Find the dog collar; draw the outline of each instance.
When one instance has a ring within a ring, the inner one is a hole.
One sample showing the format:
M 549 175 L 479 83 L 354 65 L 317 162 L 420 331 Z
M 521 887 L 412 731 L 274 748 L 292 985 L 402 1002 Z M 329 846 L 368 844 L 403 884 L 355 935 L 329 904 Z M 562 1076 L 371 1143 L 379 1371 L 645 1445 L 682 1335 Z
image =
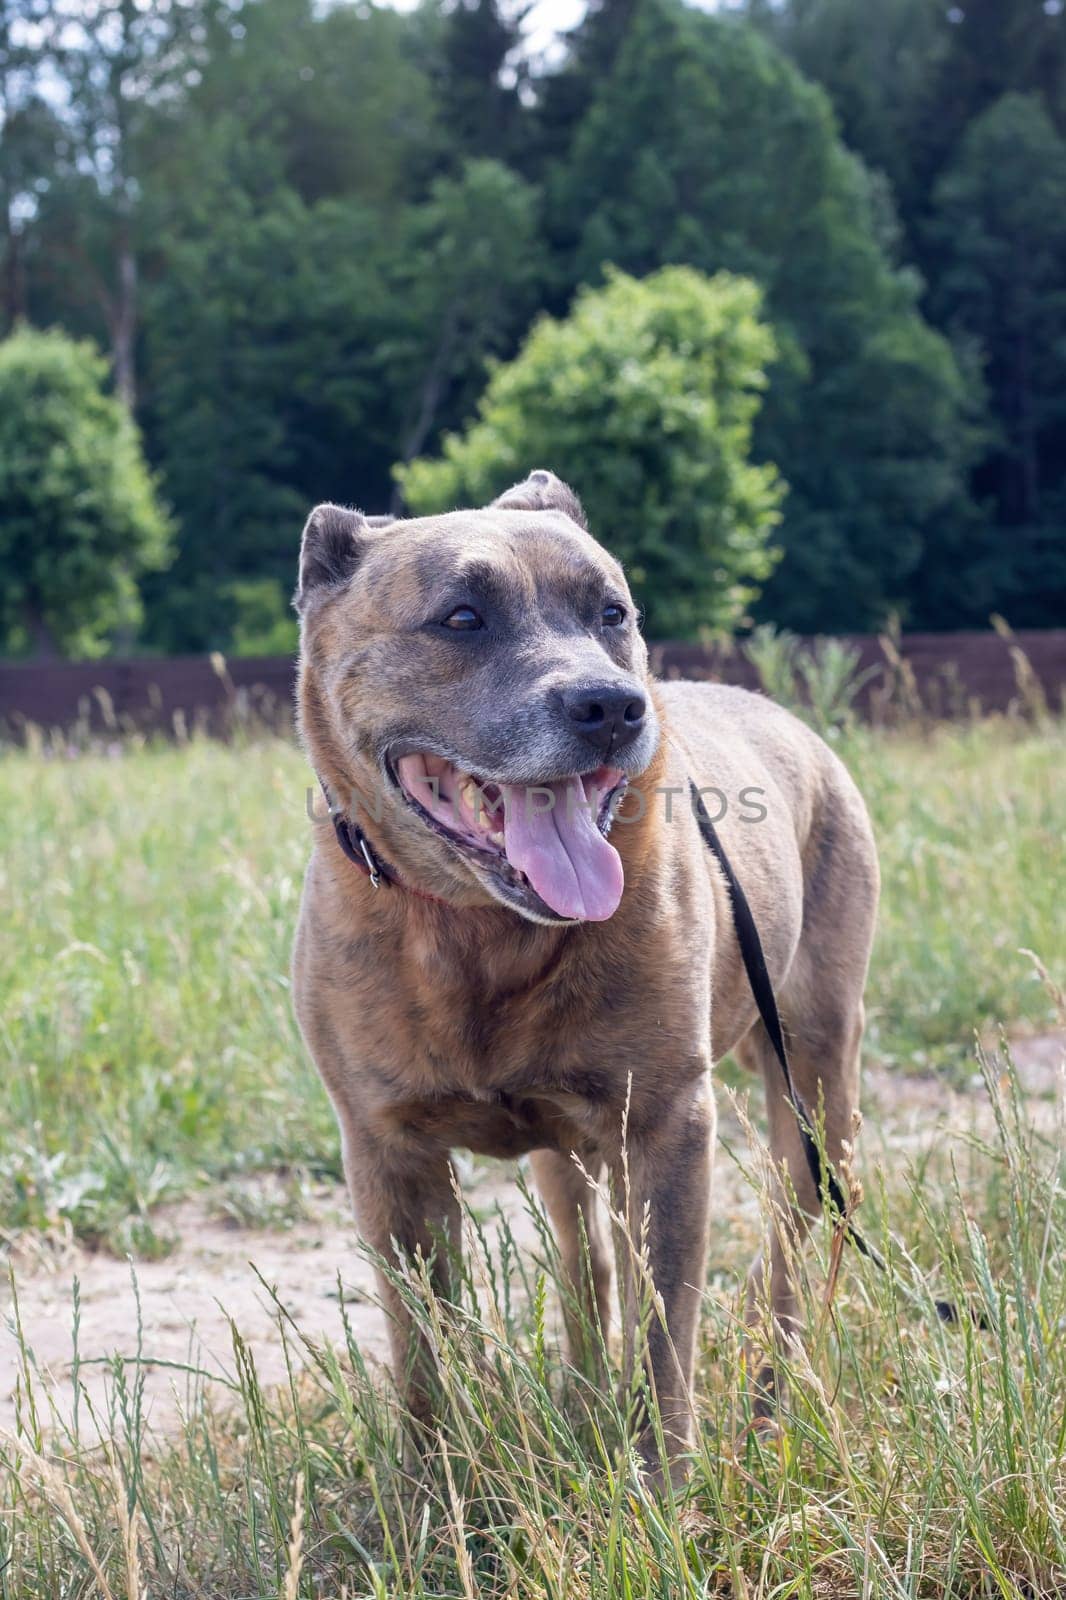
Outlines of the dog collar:
M 340 807 L 334 804 L 325 780 L 319 774 L 319 781 L 340 848 L 347 858 L 369 877 L 372 887 L 376 890 L 384 883 L 388 884 L 397 880 L 394 872 L 383 864 L 375 854 L 365 833 Z
M 423 899 L 444 905 L 449 904 L 439 897 L 403 882 L 394 868 L 377 855 L 363 829 L 341 808 L 333 803 L 326 781 L 319 774 L 319 780 L 338 843 L 344 855 L 369 878 L 372 887 L 377 891 L 382 885 L 401 888 Z

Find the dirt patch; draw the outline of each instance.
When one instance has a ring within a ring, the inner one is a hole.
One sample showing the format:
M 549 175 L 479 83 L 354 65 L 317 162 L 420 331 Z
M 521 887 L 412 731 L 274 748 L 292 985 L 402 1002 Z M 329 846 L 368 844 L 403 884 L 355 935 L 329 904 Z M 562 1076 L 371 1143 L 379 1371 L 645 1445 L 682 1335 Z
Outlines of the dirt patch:
M 1028 1036 L 1011 1042 L 1011 1053 L 1022 1087 L 1028 1095 L 1058 1101 L 1066 1086 L 1066 1031 Z
M 74 1283 L 78 1284 L 80 1381 L 94 1407 L 101 1405 L 107 1376 L 101 1362 L 113 1356 L 134 1357 L 140 1337 L 149 1425 L 164 1428 L 178 1417 L 190 1387 L 190 1377 L 172 1365 L 188 1366 L 220 1379 L 234 1379 L 231 1319 L 252 1351 L 261 1381 L 266 1387 L 286 1379 L 285 1359 L 277 1328 L 279 1309 L 266 1285 L 309 1338 L 343 1343 L 339 1284 L 344 1284 L 345 1314 L 370 1365 L 386 1356 L 385 1320 L 374 1302 L 373 1270 L 360 1252 L 343 1187 L 321 1186 L 305 1198 L 301 1219 L 284 1229 L 234 1226 L 202 1199 L 160 1209 L 158 1228 L 177 1237 L 176 1247 L 164 1260 L 129 1263 L 73 1243 L 57 1248 L 28 1245 L 19 1250 L 13 1263 L 18 1300 L 18 1319 L 31 1359 L 38 1410 L 47 1421 L 46 1391 L 58 1416 L 69 1420 L 74 1402 L 73 1362 Z M 505 1213 L 520 1245 L 532 1245 L 533 1226 L 503 1168 L 468 1174 L 463 1190 L 477 1213 L 488 1213 L 487 1230 L 492 1236 L 497 1203 Z M 0 1427 L 13 1428 L 20 1408 L 25 1416 L 24 1378 L 10 1284 L 0 1284 Z
M 101 1402 L 106 1376 L 99 1362 L 114 1355 L 134 1356 L 138 1340 L 138 1301 L 149 1423 L 164 1430 L 182 1411 L 190 1380 L 173 1363 L 232 1380 L 231 1318 L 251 1349 L 263 1384 L 280 1383 L 286 1375 L 275 1304 L 263 1281 L 310 1338 L 342 1342 L 338 1279 L 344 1284 L 348 1318 L 368 1362 L 382 1361 L 386 1350 L 384 1320 L 374 1301 L 373 1273 L 358 1249 L 343 1189 L 329 1186 L 306 1197 L 301 1218 L 286 1229 L 234 1226 L 203 1201 L 188 1201 L 161 1214 L 158 1225 L 175 1233 L 179 1242 L 167 1259 L 137 1263 L 135 1294 L 129 1263 L 71 1244 L 59 1249 L 24 1246 L 14 1259 L 20 1325 L 33 1358 L 32 1372 L 41 1416 L 48 1417 L 45 1392 L 60 1417 L 69 1418 L 73 1405 L 73 1285 L 79 1282 L 81 1383 L 95 1406 Z M 980 1077 L 961 1090 L 941 1081 L 876 1070 L 866 1077 L 864 1167 L 895 1153 L 910 1156 L 932 1142 L 991 1120 Z M 1015 1041 L 1012 1049 L 1019 1076 L 1038 1120 L 1057 1116 L 1066 1072 L 1066 1032 Z M 521 1247 L 533 1249 L 536 1231 L 506 1167 L 465 1171 L 463 1192 L 493 1233 L 496 1207 L 505 1215 Z M 26 1404 L 10 1286 L 0 1284 L 0 1427 L 11 1428 Z M 714 1230 L 724 1241 L 742 1218 L 754 1229 L 758 1203 L 733 1160 L 716 1162 Z M 725 1095 L 720 1095 L 720 1140 L 743 1156 L 744 1136 Z
M 264 1383 L 279 1383 L 285 1375 L 274 1307 L 252 1263 L 288 1309 L 298 1312 L 311 1336 L 341 1336 L 338 1276 L 356 1300 L 350 1310 L 370 1358 L 383 1348 L 383 1332 L 364 1297 L 371 1287 L 371 1271 L 357 1253 L 352 1230 L 341 1222 L 342 1192 L 327 1191 L 308 1199 L 306 1220 L 284 1231 L 237 1227 L 213 1214 L 204 1203 L 190 1202 L 163 1210 L 159 1222 L 180 1240 L 166 1259 L 130 1264 L 74 1244 L 16 1262 L 19 1320 L 35 1366 L 34 1381 L 66 1420 L 75 1400 L 71 1375 L 75 1281 L 79 1289 L 81 1381 L 95 1407 L 102 1401 L 106 1374 L 95 1363 L 114 1355 L 135 1356 L 139 1339 L 148 1364 L 145 1389 L 149 1423 L 164 1425 L 176 1415 L 188 1386 L 188 1376 L 160 1363 L 183 1363 L 224 1379 L 234 1376 L 229 1320 L 231 1316 L 252 1348 Z M 0 1333 L 0 1425 L 12 1427 L 20 1397 L 20 1352 L 12 1325 L 12 1306 L 5 1304 L 7 1326 Z

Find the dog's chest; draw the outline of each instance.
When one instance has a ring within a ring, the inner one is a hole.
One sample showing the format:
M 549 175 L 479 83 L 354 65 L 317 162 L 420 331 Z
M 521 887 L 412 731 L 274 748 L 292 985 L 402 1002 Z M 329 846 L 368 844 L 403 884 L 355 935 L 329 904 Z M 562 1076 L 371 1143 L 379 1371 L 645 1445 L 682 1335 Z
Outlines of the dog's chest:
M 501 1006 L 489 1015 L 474 1005 L 464 1015 L 458 1011 L 443 1024 L 422 1034 L 414 1044 L 414 1054 L 420 1061 L 422 1081 L 431 1085 L 434 1098 L 501 1110 L 510 1117 L 527 1118 L 534 1104 L 542 1115 L 549 1106 L 570 1117 L 586 1106 L 599 1107 L 613 1096 L 613 1074 L 597 1062 L 598 1048 L 594 1029 L 561 1024 L 547 1013 L 530 1015 L 530 1008 Z
M 440 1148 L 464 1148 L 475 1153 L 513 1159 L 535 1149 L 552 1148 L 564 1151 L 596 1148 L 600 1140 L 600 1119 L 594 1107 L 579 1097 L 551 1093 L 527 1095 L 487 1090 L 478 1094 L 445 1090 L 439 1094 L 399 1100 L 390 1104 L 378 1123 L 406 1142 L 427 1143 Z
M 501 924 L 494 939 L 460 935 L 427 917 L 408 918 L 398 930 L 383 929 L 381 939 L 353 942 L 343 981 L 332 992 L 332 1029 L 350 1063 L 351 1087 L 340 1092 L 362 1102 L 362 1113 L 384 1138 L 412 1139 L 506 1156 L 541 1147 L 589 1148 L 617 1138 L 628 1099 L 635 1115 L 660 1080 L 659 1061 L 679 1061 L 677 1020 L 687 1039 L 686 1007 L 677 1005 L 675 977 L 658 981 L 640 966 L 634 942 L 583 928 L 563 936 Z
M 615 1076 L 602 1056 L 588 1007 L 582 1020 L 574 1016 L 564 997 L 547 985 L 530 994 L 484 996 L 474 983 L 442 986 L 430 997 L 421 989 L 406 992 L 405 1003 L 391 1008 L 393 1035 L 389 1062 L 378 1075 L 385 1117 L 399 1132 L 498 1156 L 513 1156 L 540 1147 L 576 1148 L 594 1143 L 616 1097 Z

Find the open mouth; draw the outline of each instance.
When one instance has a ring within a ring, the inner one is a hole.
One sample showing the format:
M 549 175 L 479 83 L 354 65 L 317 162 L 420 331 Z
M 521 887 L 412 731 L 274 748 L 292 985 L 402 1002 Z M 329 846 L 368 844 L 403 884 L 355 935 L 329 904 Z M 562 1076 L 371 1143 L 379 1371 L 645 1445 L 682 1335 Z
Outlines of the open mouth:
M 420 818 L 481 869 L 493 874 L 509 899 L 537 900 L 555 917 L 570 920 L 605 920 L 617 909 L 624 883 L 620 856 L 606 838 L 627 779 L 619 769 L 603 766 L 592 772 L 540 784 L 517 785 L 486 780 L 428 752 L 413 752 L 399 758 L 394 775 L 402 793 Z

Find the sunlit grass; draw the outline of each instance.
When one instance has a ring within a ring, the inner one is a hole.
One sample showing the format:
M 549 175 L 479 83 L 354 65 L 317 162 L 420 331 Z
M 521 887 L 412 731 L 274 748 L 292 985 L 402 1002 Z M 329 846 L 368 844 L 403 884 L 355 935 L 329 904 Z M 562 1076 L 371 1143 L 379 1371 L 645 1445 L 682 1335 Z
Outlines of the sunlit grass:
M 206 741 L 66 759 L 11 753 L 0 760 L 0 801 L 6 834 L 0 893 L 6 912 L 0 930 L 0 1036 L 7 1110 L 0 1138 L 0 1187 L 7 1226 L 43 1226 L 57 1213 L 70 1214 L 81 1232 L 122 1230 L 123 1217 L 145 1218 L 154 1199 L 235 1169 L 294 1164 L 336 1173 L 338 1160 L 332 1115 L 298 1036 L 289 997 L 289 954 L 310 828 L 304 806 L 309 775 L 296 749 L 279 740 L 232 748 Z
M 277 1339 L 310 1367 L 278 1392 L 263 1391 L 252 1352 L 233 1328 L 232 1382 L 209 1391 L 191 1377 L 184 1425 L 164 1440 L 145 1427 L 137 1362 L 114 1368 L 106 1403 L 94 1414 L 83 1404 L 78 1432 L 48 1414 L 47 1395 L 26 1356 L 22 1436 L 0 1441 L 0 1595 L 160 1596 L 476 1597 L 480 1600 L 700 1600 L 715 1595 L 754 1597 L 1055 1597 L 1066 1587 L 1066 1541 L 1060 1512 L 1066 1487 L 1066 1346 L 1058 1335 L 1066 1310 L 1066 1221 L 1059 1136 L 1038 1135 L 1026 1121 L 1005 1062 L 988 1063 L 984 1091 L 996 1112 L 916 1174 L 900 1161 L 878 1174 L 867 1220 L 893 1266 L 887 1278 L 850 1254 L 831 1304 L 825 1298 L 830 1236 L 822 1232 L 803 1284 L 810 1343 L 789 1365 L 788 1397 L 775 1430 L 753 1426 L 736 1284 L 707 1293 L 696 1390 L 701 1426 L 687 1486 L 661 1500 L 637 1472 L 632 1434 L 642 1390 L 602 1394 L 562 1363 L 555 1345 L 556 1260 L 542 1218 L 539 1250 L 523 1260 L 505 1223 L 492 1246 L 468 1212 L 462 1273 L 450 1309 L 434 1299 L 418 1271 L 396 1278 L 437 1359 L 440 1428 L 404 1466 L 397 1406 L 350 1336 L 339 1348 L 308 1346 L 279 1305 Z M 932 1292 L 953 1293 L 976 1314 L 946 1327 L 933 1311 Z M 724 1218 L 716 1231 L 715 1254 L 739 1268 L 736 1247 Z M 763 1163 L 754 1150 L 744 1160 L 757 1190 Z
M 1033 950 L 1051 962 L 1066 949 L 1066 905 L 1062 892 L 1066 822 L 1066 723 L 1050 723 L 1039 729 L 1003 723 L 943 724 L 924 734 L 853 730 L 841 750 L 870 806 L 878 841 L 883 881 L 881 915 L 868 996 L 869 1052 L 903 1068 L 959 1064 L 971 1055 L 975 1030 L 984 1035 L 1000 1026 L 1038 1030 L 1055 1025 L 1052 1005 L 1023 949 Z
M 183 1421 L 165 1438 L 147 1429 L 138 1364 L 115 1364 L 102 1407 L 83 1394 L 75 1425 L 61 1419 L 27 1349 L 18 1397 L 19 1437 L 0 1440 L 0 1597 L 235 1597 L 486 1597 L 490 1600 L 671 1600 L 680 1597 L 1048 1597 L 1065 1592 L 1066 1243 L 1060 1131 L 1033 1131 L 1002 1060 L 985 1071 L 983 1122 L 924 1153 L 917 1169 L 885 1143 L 865 1143 L 865 1224 L 894 1264 L 886 1280 L 851 1253 L 830 1308 L 824 1303 L 829 1234 L 821 1232 L 804 1286 L 811 1337 L 776 1433 L 752 1427 L 739 1310 L 742 1272 L 758 1240 L 757 1211 L 716 1216 L 696 1393 L 702 1424 L 689 1485 L 677 1501 L 659 1502 L 634 1470 L 634 1395 L 604 1396 L 564 1366 L 555 1344 L 555 1252 L 544 1228 L 536 1261 L 522 1258 L 505 1223 L 490 1250 L 471 1212 L 459 1314 L 403 1286 L 438 1355 L 441 1429 L 411 1472 L 402 1465 L 396 1408 L 351 1338 L 339 1350 L 309 1346 L 279 1307 L 277 1338 L 293 1356 L 292 1385 L 265 1393 L 252 1352 L 234 1327 L 231 1383 L 174 1374 L 186 1391 Z M 0 1206 L 6 1235 L 66 1225 L 117 1250 L 149 1256 L 167 1248 L 155 1202 L 206 1182 L 223 1198 L 255 1169 L 339 1170 L 333 1117 L 292 1023 L 287 964 L 307 840 L 305 765 L 289 743 L 265 738 L 238 745 L 116 746 L 112 754 L 6 753 L 0 761 L 5 841 L 0 881 L 0 1040 L 6 1115 L 0 1129 Z M 870 1054 L 901 1069 L 974 1067 L 973 1031 L 1062 1026 L 1020 946 L 1056 965 L 1066 944 L 1061 891 L 1063 729 L 1002 722 L 908 732 L 850 731 L 838 742 L 874 813 L 886 892 L 869 995 Z M 965 1300 L 990 1325 L 939 1323 L 933 1294 Z M 758 1193 L 762 1161 L 740 1152 Z
M 310 831 L 304 803 L 310 774 L 291 743 L 267 738 L 229 747 L 199 739 L 184 747 L 115 745 L 112 755 L 8 752 L 0 760 L 0 810 L 5 835 L 0 880 L 0 1049 L 7 1100 L 0 1135 L 0 1200 L 7 1230 L 69 1218 L 80 1233 L 146 1254 L 161 1246 L 151 1231 L 151 1205 L 163 1196 L 246 1169 L 298 1165 L 329 1174 L 340 1170 L 332 1114 L 296 1031 L 289 998 L 289 951 Z M 1061 723 L 1035 733 L 1024 725 L 986 723 L 918 733 L 853 731 L 839 744 L 873 810 L 885 890 L 869 1000 L 869 1052 L 908 1069 L 964 1063 L 977 1028 L 1050 1026 L 1049 1002 L 1020 946 L 1051 958 L 1066 947 L 1066 909 L 1061 891 L 1066 743 Z

